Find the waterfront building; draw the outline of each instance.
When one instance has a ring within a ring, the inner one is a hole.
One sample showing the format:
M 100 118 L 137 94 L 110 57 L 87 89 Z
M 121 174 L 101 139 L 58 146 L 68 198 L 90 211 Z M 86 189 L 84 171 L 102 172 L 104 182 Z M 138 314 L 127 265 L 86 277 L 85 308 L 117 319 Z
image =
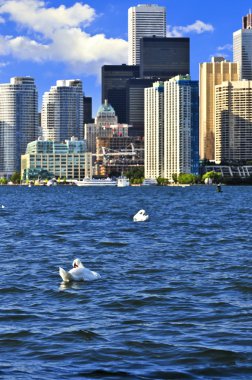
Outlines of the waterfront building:
M 134 168 L 138 169 L 143 168 L 144 164 L 144 141 L 142 137 L 127 136 L 119 135 L 115 135 L 110 137 L 97 137 L 96 143 L 97 143 L 96 149 L 97 149 L 96 155 L 97 159 L 96 164 L 96 174 L 109 176 L 114 175 L 118 176 Z
M 139 77 L 139 66 L 129 66 L 125 64 L 120 65 L 104 65 L 102 68 L 102 104 L 107 99 L 114 109 L 118 118 L 118 123 L 127 123 L 127 119 L 126 112 L 127 109 L 126 104 L 126 84 L 128 79 L 137 78 Z
M 240 29 L 233 33 L 233 61 L 239 63 L 239 73 L 240 79 L 252 80 L 252 30 L 251 23 L 252 17 L 251 12 L 248 15 L 243 17 L 242 29 Z
M 144 134 L 145 138 L 144 151 L 144 157 L 145 169 L 144 174 L 145 178 L 151 178 L 155 179 L 159 177 L 163 177 L 164 171 L 164 86 L 163 82 L 155 82 L 151 88 L 145 88 L 145 113 L 144 111 L 145 118 L 145 127 Z
M 15 171 L 20 171 L 20 161 L 21 155 L 25 153 L 27 144 L 37 138 L 38 134 L 38 95 L 34 79 L 30 77 L 13 77 L 8 84 L 0 84 L 0 176 L 10 177 Z
M 140 39 L 143 37 L 149 37 L 153 36 L 162 37 L 166 37 L 166 8 L 158 5 L 152 4 L 142 4 L 129 8 L 128 13 L 128 41 L 129 45 L 128 52 L 128 65 L 140 65 Z
M 215 159 L 216 163 L 245 163 L 252 160 L 252 81 L 241 80 L 243 81 L 228 81 L 224 82 L 220 85 L 216 86 L 216 92 L 215 99 L 216 103 L 215 120 Z
M 111 125 L 118 125 L 118 119 L 114 109 L 108 102 L 106 98 L 104 102 L 99 108 L 94 123 L 85 124 L 84 129 L 84 137 L 87 142 L 87 148 L 89 152 L 96 153 L 96 138 L 100 136 L 107 136 L 112 133 L 112 129 L 108 128 Z
M 200 79 L 199 83 L 200 91 L 199 89 L 200 97 L 200 136 L 200 159 L 204 160 L 205 159 L 212 161 L 215 159 L 215 86 L 220 84 L 224 81 L 235 81 L 240 79 L 239 70 L 239 65 L 240 64 L 226 61 L 223 57 L 212 57 L 211 62 L 200 63 Z
M 51 140 L 56 142 L 60 142 L 71 138 L 71 136 L 75 136 L 82 140 L 84 135 L 83 120 L 83 98 L 82 81 L 77 79 L 75 80 L 60 80 L 56 82 L 56 86 L 52 86 L 49 92 L 45 92 L 43 96 L 42 109 L 42 115 L 41 117 L 43 137 L 46 140 Z
M 173 174 L 188 173 L 198 174 L 199 159 L 198 150 L 199 118 L 199 108 L 198 81 L 192 81 L 189 75 L 184 76 L 177 76 L 167 81 L 154 83 L 152 88 L 145 89 L 145 177 L 154 179 L 158 177 L 163 177 L 173 181 Z
M 57 143 L 57 142 L 39 139 L 28 144 L 27 147 L 26 152 L 21 159 L 21 177 L 24 181 L 38 179 L 42 177 L 44 172 L 51 178 L 65 178 L 71 180 L 76 179 L 80 180 L 86 176 L 92 177 L 92 154 L 86 151 L 86 142 L 73 137 L 69 140 L 67 140 L 63 143 Z
M 150 36 L 152 37 L 144 37 L 140 39 L 140 76 L 147 78 L 155 77 L 161 80 L 167 80 L 177 75 L 183 75 L 190 74 L 190 38 L 173 38 Z
M 164 170 L 164 177 L 172 181 L 173 174 L 188 173 L 198 174 L 198 151 L 197 147 L 199 128 L 199 106 L 198 81 L 192 81 L 189 75 L 184 76 L 177 76 L 164 83 Z

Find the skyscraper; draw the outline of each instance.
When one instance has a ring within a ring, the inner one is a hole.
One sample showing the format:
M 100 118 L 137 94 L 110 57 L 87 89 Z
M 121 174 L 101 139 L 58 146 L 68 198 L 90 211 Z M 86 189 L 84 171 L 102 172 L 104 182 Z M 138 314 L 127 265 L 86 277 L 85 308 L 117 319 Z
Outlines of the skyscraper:
M 251 13 L 243 17 L 243 24 L 241 29 L 233 33 L 233 61 L 239 63 L 240 67 L 240 78 L 243 79 L 252 80 L 252 17 Z
M 197 149 L 194 153 L 195 145 L 195 141 L 192 140 L 192 136 L 195 139 L 198 134 L 198 81 L 191 81 L 190 76 L 186 75 L 187 76 L 177 76 L 164 83 L 164 162 L 164 177 L 172 180 L 173 174 L 188 173 L 192 173 L 197 174 L 197 170 L 195 173 L 195 168 L 197 169 Z
M 69 140 L 73 135 L 81 140 L 82 140 L 84 135 L 83 114 L 83 97 L 82 82 L 79 80 L 58 80 L 56 86 L 52 86 L 49 92 L 45 92 L 43 96 L 41 121 L 44 140 L 51 140 L 57 142 L 61 142 L 65 140 Z
M 84 110 L 83 123 L 91 123 L 93 122 L 92 113 L 92 97 L 88 97 L 84 96 L 83 100 Z
M 129 129 L 129 136 L 144 136 L 144 93 L 145 89 L 152 86 L 152 84 L 158 79 L 146 79 L 138 78 L 136 79 L 129 79 L 126 84 L 126 100 L 127 116 L 126 120 L 129 125 L 132 125 L 132 128 Z
M 151 178 L 155 179 L 159 177 L 163 177 L 164 163 L 164 86 L 163 82 L 155 82 L 152 87 L 145 89 L 145 124 L 145 133 L 144 131 L 145 139 L 145 148 L 144 152 L 145 156 L 144 163 L 145 161 L 145 178 Z
M 190 76 L 177 76 L 167 81 L 154 83 L 152 88 L 145 89 L 145 178 L 156 178 L 159 176 L 172 180 L 173 174 L 188 173 L 198 174 L 198 133 L 199 129 L 198 114 L 198 81 L 191 81 Z
M 190 74 L 190 38 L 177 38 L 157 37 L 144 37 L 140 39 L 140 77 L 155 77 L 161 80 L 167 80 L 177 75 L 183 75 Z
M 242 80 L 243 81 L 224 82 L 216 87 L 216 107 L 215 124 L 216 128 L 215 141 L 215 161 L 218 163 L 240 163 L 238 162 L 246 163 L 247 160 L 252 161 L 252 81 Z
M 215 86 L 220 84 L 224 81 L 234 81 L 239 80 L 239 64 L 226 61 L 221 57 L 212 57 L 212 62 L 202 63 L 200 65 L 200 127 L 200 158 L 214 161 L 215 155 Z
M 166 8 L 164 7 L 152 4 L 142 4 L 129 8 L 128 13 L 128 36 L 129 48 L 128 65 L 138 65 L 140 62 L 140 39 L 143 37 L 150 37 L 154 36 L 161 37 L 166 37 Z
M 21 155 L 25 153 L 27 144 L 37 138 L 38 128 L 38 96 L 36 86 L 33 78 L 29 77 L 15 77 L 10 79 L 10 83 L 0 85 L 0 176 L 9 176 L 15 171 L 20 171 L 20 165 Z
M 106 100 L 111 104 L 115 111 L 118 118 L 119 123 L 126 123 L 127 118 L 126 111 L 126 84 L 128 79 L 135 78 L 139 78 L 139 66 L 129 66 L 125 64 L 120 65 L 104 65 L 102 68 L 102 104 Z

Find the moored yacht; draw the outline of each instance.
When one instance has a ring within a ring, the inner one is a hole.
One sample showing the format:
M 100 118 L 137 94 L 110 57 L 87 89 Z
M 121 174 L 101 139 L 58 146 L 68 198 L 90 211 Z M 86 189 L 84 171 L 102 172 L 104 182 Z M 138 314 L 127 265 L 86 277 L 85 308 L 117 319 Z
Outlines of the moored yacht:
M 130 185 L 130 182 L 128 178 L 124 176 L 121 176 L 117 178 L 117 187 L 126 187 Z
M 75 184 L 78 186 L 94 186 L 98 187 L 103 186 L 116 186 L 117 183 L 116 180 L 114 180 L 108 177 L 108 178 L 103 179 L 89 178 L 87 177 L 80 181 L 75 181 Z

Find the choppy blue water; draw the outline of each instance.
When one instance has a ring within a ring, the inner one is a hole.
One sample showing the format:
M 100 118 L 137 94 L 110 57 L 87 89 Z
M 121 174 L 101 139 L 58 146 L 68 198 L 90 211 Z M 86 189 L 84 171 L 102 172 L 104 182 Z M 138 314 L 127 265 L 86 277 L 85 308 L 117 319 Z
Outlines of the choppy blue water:
M 0 210 L 0 249 L 1 265 L 0 288 L 0 379 L 183 379 L 252 379 L 252 303 L 251 264 L 252 242 L 251 233 L 252 187 L 223 187 L 223 193 L 217 193 L 215 187 L 200 186 L 182 188 L 154 187 L 117 188 L 37 187 L 30 188 L 1 186 L 0 191 L 0 203 L 6 207 Z M 80 258 L 87 267 L 100 273 L 102 278 L 94 282 L 63 285 L 58 274 L 59 265 L 69 270 L 75 257 Z M 143 207 L 151 217 L 146 223 L 133 223 L 132 216 Z

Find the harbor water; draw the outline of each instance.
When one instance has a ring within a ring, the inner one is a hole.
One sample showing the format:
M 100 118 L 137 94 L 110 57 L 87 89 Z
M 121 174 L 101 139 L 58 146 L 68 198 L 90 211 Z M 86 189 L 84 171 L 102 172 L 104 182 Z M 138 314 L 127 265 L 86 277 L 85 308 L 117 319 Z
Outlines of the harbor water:
M 0 186 L 0 231 L 0 249 L 1 265 L 0 288 L 0 378 L 20 380 L 41 379 L 236 379 L 252 380 L 252 221 L 252 188 L 223 186 L 220 194 L 214 186 L 168 187 L 87 188 L 70 186 L 40 187 Z M 70 271 L 74 258 L 80 258 L 86 267 L 100 273 L 101 279 L 91 282 L 63 284 L 59 274 L 59 266 Z M 140 209 L 145 209 L 149 216 L 149 221 L 134 223 L 133 216 Z

